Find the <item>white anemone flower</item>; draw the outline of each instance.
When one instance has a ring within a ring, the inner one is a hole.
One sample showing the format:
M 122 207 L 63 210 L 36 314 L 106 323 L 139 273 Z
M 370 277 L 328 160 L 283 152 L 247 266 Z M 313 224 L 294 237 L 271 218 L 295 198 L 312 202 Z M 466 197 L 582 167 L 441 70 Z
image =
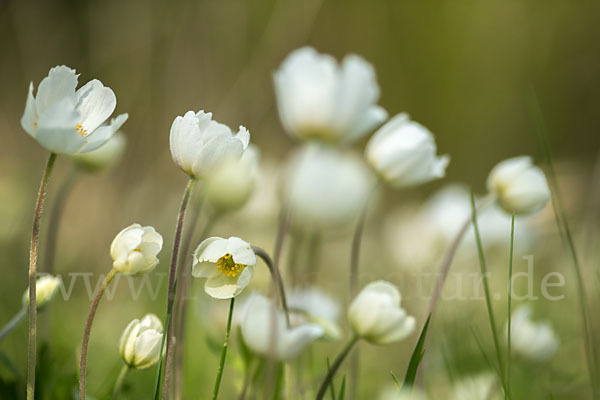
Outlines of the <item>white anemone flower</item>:
M 253 274 L 253 268 L 256 264 L 256 256 L 250 244 L 239 238 L 233 237 L 226 239 L 218 237 L 210 237 L 201 242 L 195 251 L 193 257 L 192 276 L 199 278 L 207 278 L 205 285 L 205 292 L 213 298 L 222 299 L 227 299 L 235 297 L 241 293 L 245 287 L 249 284 Z
M 528 304 L 517 308 L 512 314 L 511 329 L 511 346 L 515 351 L 529 359 L 535 361 L 545 361 L 551 358 L 557 352 L 559 345 L 559 341 L 550 324 L 546 322 L 535 323 L 532 319 L 533 310 Z M 508 322 L 505 328 L 508 333 Z
M 392 284 L 386 281 L 376 281 L 366 285 L 351 303 L 348 310 L 348 319 L 355 334 L 373 344 L 378 344 L 382 345 L 392 343 L 403 339 L 412 333 L 417 325 L 414 317 L 407 315 L 406 311 L 400 307 L 401 295 L 397 288 Z
M 36 284 L 36 305 L 38 309 L 41 309 L 49 303 L 57 292 L 59 288 L 61 282 L 60 278 L 49 275 L 44 275 L 37 279 Z M 23 305 L 28 307 L 29 303 L 29 287 L 24 293 L 22 299 Z
M 425 183 L 445 176 L 445 170 L 450 160 L 449 156 L 436 156 L 437 148 L 433 134 L 423 126 L 411 120 L 408 115 L 403 113 L 394 117 L 378 130 L 370 139 L 365 150 L 366 159 L 378 174 L 393 187 L 398 188 L 407 187 Z
M 163 238 L 152 226 L 143 227 L 139 224 L 133 224 L 118 233 L 111 245 L 110 253 L 113 259 L 113 267 L 119 272 L 125 275 L 142 275 L 154 269 L 158 263 L 157 254 L 161 251 L 163 243 Z
M 128 114 L 121 114 L 107 123 L 106 122 L 116 108 L 116 97 L 113 91 L 94 78 L 76 91 L 78 76 L 74 70 L 64 66 L 57 66 L 50 70 L 48 76 L 43 79 L 39 85 L 36 96 L 33 95 L 33 83 L 30 84 L 24 115 L 21 120 L 21 124 L 24 130 L 36 140 L 41 146 L 54 153 L 65 154 L 85 153 L 97 149 L 106 143 L 128 118 Z
M 550 199 L 551 195 L 546 178 L 542 170 L 533 164 L 531 157 L 525 156 L 521 156 L 505 160 L 496 165 L 489 174 L 487 182 L 488 189 L 496 198 L 501 207 L 508 213 L 523 214 L 533 214 L 542 210 L 546 205 Z
M 287 304 L 292 318 L 296 317 L 299 321 L 305 321 L 317 324 L 323 328 L 324 332 L 323 338 L 329 340 L 336 340 L 342 338 L 342 332 L 338 322 L 340 313 L 340 306 L 333 298 L 323 291 L 315 287 L 308 287 L 304 288 L 297 288 L 287 292 Z
M 283 125 L 288 134 L 301 139 L 317 138 L 322 140 L 348 143 L 359 138 L 383 122 L 387 117 L 386 111 L 376 104 L 379 97 L 379 90 L 373 66 L 357 55 L 347 55 L 340 65 L 332 56 L 318 53 L 312 47 L 303 47 L 293 52 L 288 56 L 274 75 L 275 90 L 280 118 Z
M 125 135 L 122 131 L 118 131 L 102 146 L 99 148 L 90 152 L 84 153 L 76 154 L 71 157 L 76 165 L 84 171 L 93 172 L 104 170 L 113 166 L 118 163 L 124 154 L 127 142 Z
M 247 300 L 241 322 L 241 332 L 245 343 L 253 352 L 264 357 L 274 356 L 278 360 L 288 361 L 294 358 L 311 343 L 324 335 L 324 330 L 320 325 L 312 323 L 305 323 L 288 327 L 282 310 L 276 308 L 273 302 L 261 294 L 253 293 Z
M 132 368 L 141 369 L 149 368 L 158 362 L 160 354 L 163 332 L 163 326 L 161 321 L 155 314 L 147 314 L 141 320 L 137 319 L 132 320 L 128 325 L 121 336 L 119 348 L 120 354 L 125 363 Z
M 206 113 L 202 110 L 197 113 L 189 111 L 183 116 L 177 116 L 172 124 L 170 134 L 170 148 L 172 157 L 176 165 L 191 176 L 201 179 L 206 177 L 216 166 L 239 159 L 244 151 L 249 146 L 250 134 L 245 127 L 241 126 L 235 135 L 228 126 L 212 120 L 212 113 Z
M 501 396 L 494 375 L 490 373 L 480 373 L 479 375 L 469 376 L 463 378 L 454 385 L 453 394 L 450 398 L 454 400 L 500 400 Z
M 356 219 L 367 202 L 370 192 L 373 188 L 375 180 L 371 172 L 359 156 L 350 151 L 344 151 L 333 147 L 310 144 L 300 149 L 291 160 L 285 185 L 285 199 L 291 208 L 297 222 L 309 226 L 324 228 L 335 228 L 343 226 Z
M 395 385 L 389 385 L 382 390 L 378 396 L 378 400 L 425 400 L 428 398 L 417 388 L 410 388 L 402 390 Z

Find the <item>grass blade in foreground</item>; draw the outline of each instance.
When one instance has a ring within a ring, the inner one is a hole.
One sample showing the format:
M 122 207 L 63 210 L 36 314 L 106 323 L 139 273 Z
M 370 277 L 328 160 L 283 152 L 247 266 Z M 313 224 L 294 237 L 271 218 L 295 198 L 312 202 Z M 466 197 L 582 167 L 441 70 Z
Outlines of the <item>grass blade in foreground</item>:
M 403 389 L 407 386 L 413 387 L 416 377 L 417 371 L 424 354 L 424 345 L 431 317 L 431 313 L 430 313 L 424 325 L 414 350 L 411 356 L 403 384 Z M 396 382 L 395 377 L 392 373 L 392 376 Z
M 515 214 L 512 215 L 511 223 L 510 246 L 508 282 L 508 319 L 507 342 L 507 354 L 506 377 L 506 384 L 507 392 L 510 393 L 511 385 L 511 340 L 512 318 L 512 284 L 513 262 L 514 239 L 515 223 Z

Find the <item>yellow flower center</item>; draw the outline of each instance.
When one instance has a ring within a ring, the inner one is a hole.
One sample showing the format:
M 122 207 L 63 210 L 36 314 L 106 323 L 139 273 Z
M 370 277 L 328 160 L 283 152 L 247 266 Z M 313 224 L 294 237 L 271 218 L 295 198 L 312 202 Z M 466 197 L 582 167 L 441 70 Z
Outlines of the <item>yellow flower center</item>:
M 77 132 L 80 136 L 85 137 L 87 134 L 87 130 L 84 129 L 82 125 L 83 124 L 77 124 L 76 127 L 75 126 Z
M 235 263 L 231 254 L 227 253 L 219 259 L 218 259 L 216 263 L 218 266 L 218 270 L 222 272 L 224 276 L 231 277 L 237 277 L 238 274 L 242 272 L 247 265 Z

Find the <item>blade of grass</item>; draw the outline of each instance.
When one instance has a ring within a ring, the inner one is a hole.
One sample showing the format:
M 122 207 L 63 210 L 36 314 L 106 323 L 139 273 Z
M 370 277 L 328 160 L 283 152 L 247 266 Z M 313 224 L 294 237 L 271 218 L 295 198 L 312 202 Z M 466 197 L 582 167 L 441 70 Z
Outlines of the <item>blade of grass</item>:
M 508 285 L 508 298 L 507 302 L 508 314 L 507 347 L 506 381 L 507 392 L 510 393 L 511 389 L 511 340 L 512 318 L 512 312 L 511 308 L 512 304 L 512 283 L 513 261 L 514 240 L 515 224 L 515 216 L 513 212 L 511 220 L 510 249 L 509 262 Z
M 418 369 L 419 366 L 424 354 L 424 346 L 425 340 L 431 317 L 430 313 L 427 319 L 420 334 L 418 341 L 412 354 L 409 363 L 403 384 L 403 387 L 409 386 L 409 387 L 413 386 L 415 381 Z
M 335 390 L 333 379 L 331 380 L 330 381 L 330 391 L 331 399 L 334 400 L 336 399 Z M 326 360 L 327 363 L 327 367 L 328 371 L 331 371 L 331 364 L 328 356 Z
M 390 371 L 391 376 L 398 390 L 402 389 L 401 388 L 401 385 L 398 379 L 393 372 L 394 371 Z
M 340 392 L 339 395 L 338 400 L 343 400 L 345 399 L 346 383 L 346 375 L 344 375 L 342 381 L 340 388 Z

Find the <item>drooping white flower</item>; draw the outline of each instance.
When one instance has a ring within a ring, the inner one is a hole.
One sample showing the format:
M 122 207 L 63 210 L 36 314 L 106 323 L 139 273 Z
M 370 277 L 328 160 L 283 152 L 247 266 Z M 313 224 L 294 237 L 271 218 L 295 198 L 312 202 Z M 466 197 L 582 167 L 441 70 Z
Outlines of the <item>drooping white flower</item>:
M 306 288 L 297 288 L 287 292 L 287 304 L 290 311 L 291 315 L 299 320 L 317 324 L 323 328 L 324 332 L 323 339 L 336 340 L 341 338 L 342 332 L 338 322 L 339 318 L 340 310 L 339 304 L 325 292 L 315 287 L 308 287 Z
M 190 175 L 199 178 L 203 178 L 217 166 L 239 159 L 244 151 L 249 146 L 250 135 L 247 129 L 241 125 L 235 135 L 228 126 L 212 120 L 212 113 L 206 113 L 202 110 L 197 113 L 189 111 L 183 116 L 177 116 L 172 124 L 170 134 L 170 147 L 172 157 L 177 166 Z
M 272 355 L 279 360 L 290 360 L 294 358 L 313 341 L 324 335 L 324 331 L 321 326 L 313 323 L 305 323 L 295 326 L 287 327 L 283 311 L 276 308 L 273 302 L 261 294 L 253 293 L 247 301 L 241 321 L 241 330 L 244 341 L 249 348 L 257 354 L 266 357 Z
M 253 274 L 253 268 L 256 264 L 256 256 L 250 244 L 239 238 L 233 237 L 226 239 L 218 237 L 210 237 L 201 242 L 194 253 L 192 271 L 193 276 L 199 278 L 207 278 L 205 285 L 205 292 L 216 299 L 227 299 L 235 297 L 241 293 L 245 287 L 249 284 Z
M 406 311 L 400 307 L 401 295 L 397 288 L 391 283 L 384 281 L 376 281 L 365 286 L 349 306 L 348 317 L 351 327 L 356 335 L 374 344 L 388 344 L 403 339 L 414 331 L 416 324 L 415 318 L 407 315 Z
M 60 278 L 49 275 L 44 275 L 37 279 L 36 284 L 36 304 L 38 309 L 41 309 L 49 303 L 57 292 L 61 282 Z M 29 306 L 29 287 L 23 295 L 22 300 L 24 306 Z
M 214 171 L 206 177 L 204 188 L 204 197 L 214 210 L 221 213 L 237 210 L 243 206 L 251 196 L 254 189 L 256 176 L 258 172 L 258 162 L 259 154 L 256 146 L 250 145 L 243 154 L 239 160 L 234 160 L 222 164 L 216 167 Z
M 90 152 L 72 155 L 72 158 L 76 165 L 83 170 L 90 172 L 97 172 L 108 168 L 116 164 L 122 157 L 125 151 L 127 140 L 124 134 L 120 131 L 118 131 L 102 146 L 97 149 Z
M 323 228 L 329 228 L 342 226 L 355 219 L 360 213 L 367 201 L 374 182 L 373 176 L 362 160 L 354 152 L 340 150 L 335 148 L 310 144 L 300 149 L 291 160 L 285 185 L 285 199 L 291 208 L 297 221 L 305 225 Z
M 141 320 L 137 319 L 132 320 L 125 329 L 121 337 L 119 348 L 120 354 L 125 363 L 133 368 L 140 369 L 148 368 L 157 363 L 159 361 L 163 332 L 163 326 L 161 321 L 155 314 L 147 314 Z
M 496 198 L 501 207 L 509 213 L 522 214 L 532 214 L 541 211 L 546 205 L 550 198 L 550 190 L 548 186 L 546 178 L 542 170 L 533 164 L 531 157 L 525 156 L 521 156 L 502 161 L 493 168 L 488 177 L 487 183 L 488 189 Z
M 24 115 L 21 120 L 21 124 L 24 130 L 35 139 L 45 148 L 51 152 L 65 154 L 85 153 L 96 149 L 105 144 L 127 119 L 128 114 L 122 114 L 106 123 L 116 107 L 116 97 L 113 91 L 94 78 L 76 91 L 78 76 L 74 70 L 64 66 L 57 66 L 50 70 L 48 76 L 43 79 L 38 87 L 36 96 L 33 95 L 33 83 L 30 84 Z
M 494 375 L 490 373 L 481 373 L 481 374 L 473 376 L 464 377 L 454 385 L 452 400 L 499 400 L 501 397 Z
M 438 157 L 436 153 L 437 149 L 433 134 L 423 126 L 411 120 L 407 114 L 399 114 L 382 126 L 370 139 L 365 150 L 366 159 L 378 174 L 393 187 L 398 188 L 411 186 L 420 184 L 444 177 L 446 168 L 450 160 L 448 155 Z
M 379 89 L 373 67 L 358 55 L 347 55 L 340 65 L 332 56 L 317 53 L 313 48 L 303 47 L 291 53 L 274 75 L 275 90 L 280 118 L 285 130 L 291 135 L 302 139 L 317 138 L 327 141 L 350 142 L 359 138 L 383 122 L 387 117 L 386 111 L 376 104 L 379 97 Z
M 151 271 L 158 263 L 157 255 L 162 248 L 163 242 L 162 236 L 151 226 L 143 227 L 139 224 L 133 224 L 118 233 L 111 245 L 110 253 L 113 259 L 113 267 L 119 272 L 126 275 L 140 275 Z
M 511 329 L 511 347 L 518 353 L 534 361 L 544 361 L 549 359 L 557 352 L 559 345 L 559 341 L 550 324 L 546 322 L 535 323 L 532 319 L 532 308 L 528 305 L 524 305 L 517 308 L 512 314 Z M 508 324 L 505 329 L 508 333 Z

